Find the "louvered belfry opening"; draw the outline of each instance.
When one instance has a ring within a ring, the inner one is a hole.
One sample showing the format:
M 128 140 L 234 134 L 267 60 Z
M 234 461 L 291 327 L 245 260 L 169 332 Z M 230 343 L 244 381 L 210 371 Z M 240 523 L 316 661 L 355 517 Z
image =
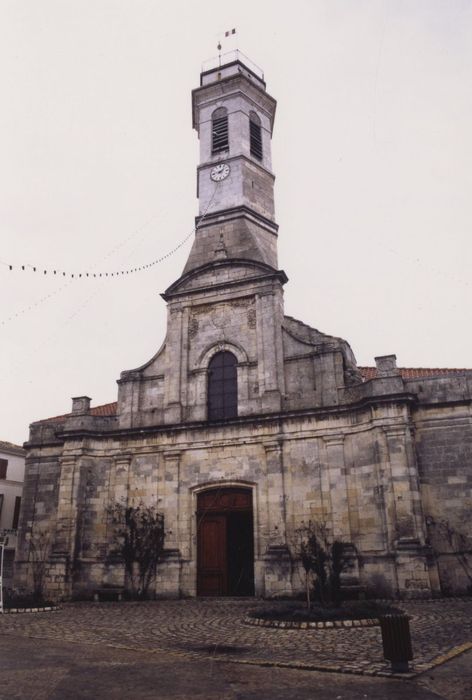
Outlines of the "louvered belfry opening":
M 231 352 L 223 351 L 214 355 L 209 364 L 208 371 L 208 420 L 212 421 L 217 420 L 222 420 L 237 417 L 237 359 Z
M 228 118 L 226 108 L 219 108 L 212 114 L 212 154 L 216 154 L 225 151 L 229 150 Z
M 250 153 L 258 159 L 262 160 L 263 156 L 262 141 L 262 136 L 260 119 L 255 112 L 251 112 L 249 120 L 250 132 Z

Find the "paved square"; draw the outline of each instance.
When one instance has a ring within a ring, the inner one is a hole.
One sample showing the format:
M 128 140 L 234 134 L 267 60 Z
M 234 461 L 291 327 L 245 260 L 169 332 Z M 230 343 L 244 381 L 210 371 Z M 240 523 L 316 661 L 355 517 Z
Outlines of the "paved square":
M 7 614 L 0 617 L 0 633 L 46 639 L 145 651 L 168 652 L 189 658 L 209 658 L 241 663 L 371 674 L 389 673 L 389 665 L 383 660 L 380 627 L 318 630 L 274 629 L 244 625 L 243 620 L 249 610 L 275 605 L 252 599 L 192 599 L 188 600 L 135 603 L 71 603 L 54 613 Z M 436 601 L 417 601 L 400 604 L 410 616 L 414 659 L 413 670 L 417 675 L 460 651 L 472 646 L 472 598 Z

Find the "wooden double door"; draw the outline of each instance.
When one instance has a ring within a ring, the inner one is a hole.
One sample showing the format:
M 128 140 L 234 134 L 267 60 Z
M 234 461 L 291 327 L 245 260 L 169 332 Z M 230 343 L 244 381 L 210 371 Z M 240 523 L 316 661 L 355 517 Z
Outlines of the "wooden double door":
M 201 596 L 247 596 L 254 595 L 254 562 L 252 494 L 250 489 L 239 488 L 210 489 L 199 494 L 197 504 L 197 594 Z

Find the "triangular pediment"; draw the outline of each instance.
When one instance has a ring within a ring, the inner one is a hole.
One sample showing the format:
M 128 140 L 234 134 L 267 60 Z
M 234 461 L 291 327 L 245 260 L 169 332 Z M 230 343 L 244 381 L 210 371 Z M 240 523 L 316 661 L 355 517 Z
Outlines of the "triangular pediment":
M 213 291 L 218 287 L 223 288 L 253 282 L 277 278 L 283 284 L 287 281 L 287 277 L 283 271 L 279 271 L 264 263 L 245 259 L 222 259 L 203 265 L 184 274 L 161 295 L 166 301 L 175 296 L 198 292 Z

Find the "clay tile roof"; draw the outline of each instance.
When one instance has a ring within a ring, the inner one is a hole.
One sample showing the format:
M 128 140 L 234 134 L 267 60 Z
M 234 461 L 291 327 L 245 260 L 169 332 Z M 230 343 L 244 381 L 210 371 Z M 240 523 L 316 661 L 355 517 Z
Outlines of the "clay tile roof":
M 117 412 L 117 401 L 91 408 L 90 413 L 97 416 L 115 416 Z
M 365 381 L 368 380 L 372 379 L 376 377 L 377 371 L 375 367 L 358 367 L 358 368 L 361 373 L 362 377 Z
M 117 412 L 117 402 L 113 402 L 105 404 L 94 407 L 91 407 L 90 412 L 91 415 L 104 417 L 115 416 Z M 36 424 L 41 423 L 46 423 L 50 422 L 59 423 L 65 422 L 68 418 L 72 416 L 72 413 L 68 413 L 40 420 L 35 422 Z
M 444 368 L 398 368 L 403 379 L 427 378 L 441 376 L 448 376 L 461 374 L 465 372 L 471 372 L 471 370 L 464 369 Z M 359 367 L 364 380 L 374 379 L 377 375 L 377 367 Z
M 65 422 L 67 419 L 71 414 L 63 414 L 61 415 L 55 416 L 44 419 L 39 420 L 33 422 L 36 424 L 46 423 L 51 422 L 57 423 L 61 422 Z

